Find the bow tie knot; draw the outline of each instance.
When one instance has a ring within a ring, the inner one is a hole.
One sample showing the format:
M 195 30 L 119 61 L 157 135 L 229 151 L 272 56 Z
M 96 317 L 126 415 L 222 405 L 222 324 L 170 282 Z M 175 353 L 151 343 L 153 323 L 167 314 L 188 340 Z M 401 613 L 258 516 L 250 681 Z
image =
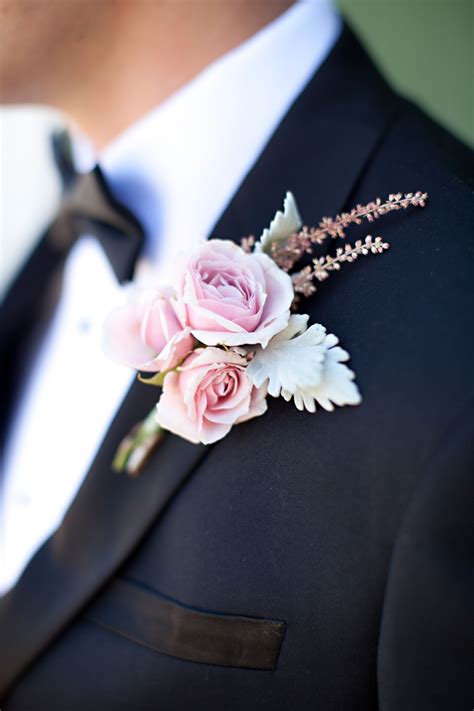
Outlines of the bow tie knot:
M 53 150 L 56 163 L 62 178 L 63 186 L 63 196 L 58 213 L 49 230 L 48 237 L 56 246 L 63 250 L 69 249 L 79 236 L 88 235 L 96 237 L 106 253 L 119 282 L 129 281 L 132 277 L 135 264 L 144 243 L 144 233 L 138 221 L 132 213 L 115 199 L 110 190 L 101 170 L 97 164 L 90 172 L 82 174 L 76 171 L 71 160 L 69 139 L 66 132 L 53 135 Z

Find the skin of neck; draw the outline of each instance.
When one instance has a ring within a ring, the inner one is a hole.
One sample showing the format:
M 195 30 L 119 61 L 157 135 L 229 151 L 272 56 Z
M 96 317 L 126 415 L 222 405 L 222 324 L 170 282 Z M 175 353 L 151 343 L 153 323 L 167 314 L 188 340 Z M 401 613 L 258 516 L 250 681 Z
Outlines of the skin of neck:
M 210 63 L 253 35 L 291 6 L 294 0 L 99 0 L 35 0 L 0 0 L 0 10 L 4 24 L 4 48 L 0 60 L 4 67 L 1 78 L 2 100 L 7 103 L 30 103 L 47 104 L 65 113 L 101 149 L 131 124 L 186 84 Z

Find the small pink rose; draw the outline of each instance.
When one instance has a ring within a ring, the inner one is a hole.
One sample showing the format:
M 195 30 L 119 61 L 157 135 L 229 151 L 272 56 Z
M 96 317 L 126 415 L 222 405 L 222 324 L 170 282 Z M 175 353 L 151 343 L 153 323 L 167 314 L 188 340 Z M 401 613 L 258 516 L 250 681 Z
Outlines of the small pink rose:
M 213 347 L 195 349 L 177 370 L 169 373 L 165 377 L 162 395 L 157 405 L 157 421 L 164 428 L 194 443 L 210 444 L 222 438 L 229 432 L 233 425 L 263 414 L 267 410 L 266 397 L 266 388 L 255 389 L 246 375 L 247 360 L 235 352 Z
M 180 264 L 177 287 L 177 301 L 182 322 L 191 328 L 193 334 L 198 341 L 211 346 L 222 344 L 229 346 L 259 344 L 265 348 L 271 338 L 286 327 L 294 294 L 291 280 L 288 274 L 278 268 L 274 261 L 263 253 L 247 253 L 231 241 L 219 240 L 210 240 L 202 244 L 188 262 Z
M 105 324 L 105 349 L 111 358 L 139 370 L 153 372 L 174 368 L 192 349 L 196 343 L 192 336 L 189 328 L 183 328 L 176 314 L 173 290 L 167 289 L 160 292 L 151 288 L 131 288 L 127 303 L 110 313 Z

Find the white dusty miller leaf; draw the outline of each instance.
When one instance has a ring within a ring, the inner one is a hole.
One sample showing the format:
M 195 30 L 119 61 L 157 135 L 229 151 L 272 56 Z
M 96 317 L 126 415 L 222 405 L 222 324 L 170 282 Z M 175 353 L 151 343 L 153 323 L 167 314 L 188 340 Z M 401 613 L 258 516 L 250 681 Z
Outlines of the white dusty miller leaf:
M 319 344 L 321 339 L 320 327 L 314 326 L 306 331 L 308 315 L 291 315 L 288 326 L 270 340 L 265 350 L 260 348 L 256 350 L 253 358 L 247 367 L 247 373 L 255 386 L 260 388 L 268 379 L 268 393 L 275 397 L 279 396 L 282 389 L 293 392 L 300 388 L 309 387 L 320 376 L 324 359 L 324 350 L 319 347 L 315 348 L 310 348 L 310 341 L 312 337 L 315 344 Z
M 354 374 L 345 364 L 349 357 L 348 353 L 338 346 L 338 339 L 332 334 L 327 334 L 325 328 L 318 323 L 307 328 L 308 315 L 291 315 L 288 327 L 274 337 L 265 349 L 257 349 L 247 368 L 247 374 L 256 387 L 260 387 L 267 381 L 269 394 L 275 397 L 281 396 L 288 401 L 293 398 L 296 406 L 300 411 L 304 409 L 315 413 L 317 401 L 325 410 L 332 411 L 334 406 L 353 405 L 360 403 L 361 397 L 354 380 Z
M 288 239 L 293 233 L 298 231 L 302 225 L 302 221 L 297 208 L 295 200 L 291 192 L 287 192 L 284 202 L 284 212 L 278 211 L 270 224 L 269 228 L 264 229 L 259 241 L 255 244 L 256 251 L 263 251 L 269 254 L 272 243 L 281 243 Z

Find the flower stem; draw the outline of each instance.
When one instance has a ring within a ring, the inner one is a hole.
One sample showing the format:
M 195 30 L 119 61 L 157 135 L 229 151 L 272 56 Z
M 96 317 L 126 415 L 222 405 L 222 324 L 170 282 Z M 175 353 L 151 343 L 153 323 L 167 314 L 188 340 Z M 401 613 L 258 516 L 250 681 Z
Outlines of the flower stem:
M 112 469 L 116 472 L 124 472 L 131 476 L 137 476 L 140 472 L 151 454 L 164 434 L 164 431 L 156 421 L 155 412 L 155 408 L 153 408 L 146 418 L 141 422 L 135 425 L 120 443 L 115 454 L 112 464 Z

